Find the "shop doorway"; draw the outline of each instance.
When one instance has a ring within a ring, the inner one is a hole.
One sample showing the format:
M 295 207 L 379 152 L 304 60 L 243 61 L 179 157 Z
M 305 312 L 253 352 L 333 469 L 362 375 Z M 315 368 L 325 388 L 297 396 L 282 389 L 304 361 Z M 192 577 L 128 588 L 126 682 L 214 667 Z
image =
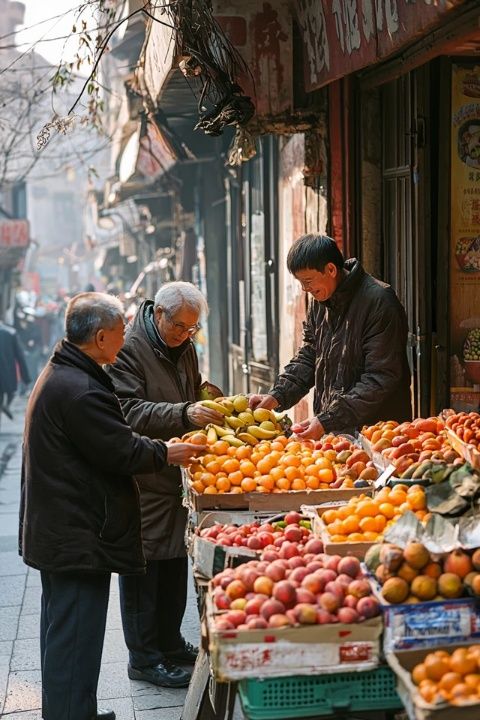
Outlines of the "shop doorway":
M 406 311 L 409 325 L 408 354 L 412 377 L 412 407 L 414 416 L 430 415 L 431 401 L 431 324 L 432 300 L 430 230 L 430 181 L 427 134 L 429 107 L 429 66 L 424 66 L 381 86 L 380 97 L 382 136 L 381 161 L 382 233 L 382 276 L 395 290 Z

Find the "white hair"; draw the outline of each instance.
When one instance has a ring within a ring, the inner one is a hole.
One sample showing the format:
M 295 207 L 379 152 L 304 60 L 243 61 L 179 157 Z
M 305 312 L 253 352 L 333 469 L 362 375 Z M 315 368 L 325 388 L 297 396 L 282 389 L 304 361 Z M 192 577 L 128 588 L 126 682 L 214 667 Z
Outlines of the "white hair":
M 68 304 L 65 317 L 66 338 L 74 344 L 81 345 L 90 341 L 100 329 L 112 329 L 119 320 L 124 318 L 124 308 L 119 299 L 109 294 L 96 292 L 84 292 L 73 297 Z
M 161 308 L 172 315 L 179 311 L 182 307 L 187 307 L 200 315 L 208 315 L 208 305 L 206 300 L 202 293 L 192 283 L 181 281 L 174 281 L 163 285 L 156 294 L 154 300 L 154 309 Z

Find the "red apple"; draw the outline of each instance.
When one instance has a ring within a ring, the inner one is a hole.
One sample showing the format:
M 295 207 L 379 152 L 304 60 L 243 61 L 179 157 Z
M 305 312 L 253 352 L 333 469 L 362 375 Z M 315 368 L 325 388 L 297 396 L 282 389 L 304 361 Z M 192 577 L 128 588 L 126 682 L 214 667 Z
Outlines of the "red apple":
M 230 605 L 230 609 L 233 610 L 244 610 L 246 605 L 248 601 L 245 597 L 241 597 L 243 598 L 238 598 L 232 601 Z
M 215 622 L 215 626 L 216 630 L 222 631 L 231 630 L 235 629 L 233 624 L 229 622 L 229 621 L 222 617 L 222 618 L 217 619 Z
M 300 566 L 293 569 L 289 576 L 289 581 L 294 581 L 302 584 L 303 579 L 309 574 L 308 569 L 302 566 Z
M 281 614 L 285 613 L 285 606 L 279 601 L 275 599 L 271 598 L 264 602 L 262 606 L 259 614 L 267 620 L 274 614 Z
M 293 524 L 297 524 L 298 526 L 299 521 L 302 520 L 302 515 L 295 511 L 290 511 L 285 515 L 284 520 L 287 525 Z
M 267 550 L 267 549 L 262 552 L 261 558 L 269 562 L 272 562 L 278 559 L 278 553 L 277 549 L 271 550 Z M 268 571 L 268 567 L 267 569 L 266 573 Z
M 346 574 L 352 578 L 356 578 L 360 571 L 360 561 L 355 557 L 351 556 L 347 556 L 340 559 L 338 564 L 337 569 L 338 574 Z
M 320 576 L 314 573 L 315 574 L 308 574 L 302 581 L 302 587 L 306 589 L 315 595 L 321 592 L 325 589 L 325 584 Z
M 341 602 L 337 596 L 330 592 L 324 592 L 318 597 L 318 602 L 319 606 L 331 614 L 335 613 L 341 605 Z
M 371 597 L 363 597 L 358 600 L 357 607 L 357 611 L 359 615 L 369 619 L 378 615 L 380 611 L 379 604 L 375 597 L 369 596 Z
M 269 619 L 268 623 L 269 627 L 280 627 L 289 626 L 292 624 L 289 619 L 285 614 L 273 614 Z
M 284 579 L 286 571 L 285 567 L 277 561 L 273 561 L 266 569 L 265 574 L 271 579 L 275 582 L 277 582 Z
M 302 530 L 296 525 L 289 525 L 285 528 L 284 535 L 287 540 L 291 542 L 299 542 L 302 540 L 303 536 Z
M 316 596 L 310 591 L 303 587 L 301 587 L 296 589 L 296 603 L 305 603 L 316 604 Z
M 337 615 L 339 622 L 344 623 L 353 623 L 358 622 L 359 618 L 358 612 L 354 609 L 350 607 L 342 607 L 338 609 Z
M 337 573 L 337 569 L 340 561 L 342 560 L 341 556 L 337 555 L 333 555 L 331 556 L 326 556 L 326 558 L 324 561 L 324 567 Z
M 358 598 L 369 596 L 371 593 L 371 589 L 368 580 L 364 579 L 357 579 L 352 581 L 348 587 L 348 594 L 353 595 Z
M 288 559 L 288 567 L 294 569 L 300 567 L 304 567 L 305 563 L 304 564 L 304 559 L 299 554 Z
M 314 604 L 304 603 L 300 603 L 294 608 L 295 612 L 295 616 L 300 624 L 317 624 L 317 609 Z
M 280 558 L 289 559 L 295 556 L 299 555 L 297 545 L 286 540 L 285 540 L 280 549 L 279 554 Z
M 345 597 L 346 591 L 342 585 L 336 581 L 331 581 L 325 585 L 325 592 L 330 592 L 335 595 L 339 598 L 340 603 L 342 603 Z
M 261 575 L 255 580 L 253 588 L 254 592 L 259 593 L 266 594 L 264 595 L 271 596 L 274 585 L 273 580 L 269 577 L 265 575 Z
M 247 589 L 241 580 L 233 580 L 226 586 L 226 593 L 232 600 L 240 597 L 244 597 L 247 591 Z
M 246 621 L 247 616 L 244 610 L 229 610 L 226 614 L 227 621 L 231 623 L 236 627 Z
M 215 600 L 214 601 L 217 608 L 221 610 L 225 609 L 229 609 L 231 601 L 228 595 L 224 592 L 220 593 L 215 596 Z
M 309 553 L 314 553 L 312 554 L 317 555 L 323 552 L 323 543 L 320 539 L 316 538 L 312 538 L 307 541 L 305 547 L 305 551 Z
M 266 620 L 262 617 L 250 617 L 247 622 L 248 629 L 264 629 L 268 627 L 268 624 Z
M 281 602 L 286 608 L 293 607 L 296 601 L 296 590 L 293 584 L 286 580 L 282 580 L 276 584 L 273 593 L 273 597 L 277 600 Z
M 268 596 L 261 594 L 257 594 L 252 598 L 248 600 L 245 606 L 245 611 L 248 616 L 253 615 L 259 615 L 262 606 L 265 601 L 268 600 Z
M 317 623 L 320 624 L 327 624 L 331 623 L 331 616 L 329 612 L 322 608 L 318 608 L 317 611 Z

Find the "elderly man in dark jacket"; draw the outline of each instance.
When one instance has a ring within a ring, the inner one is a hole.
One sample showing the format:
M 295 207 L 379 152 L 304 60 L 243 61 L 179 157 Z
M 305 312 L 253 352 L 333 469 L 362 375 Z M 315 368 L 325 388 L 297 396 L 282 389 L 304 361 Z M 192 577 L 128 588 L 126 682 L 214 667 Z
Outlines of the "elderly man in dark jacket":
M 224 422 L 219 414 L 197 403 L 201 381 L 196 352 L 191 338 L 197 331 L 200 314 L 207 311 L 206 302 L 199 290 L 189 282 L 172 282 L 162 286 L 152 301 L 143 302 L 126 333 L 125 344 L 114 365 L 107 369 L 128 423 L 138 432 L 150 437 L 172 438 L 210 422 Z M 180 629 L 186 604 L 188 566 L 184 539 L 187 513 L 182 504 L 181 476 L 177 468 L 164 468 L 160 472 L 136 475 L 140 491 L 143 545 L 147 563 L 146 577 L 120 577 L 120 594 L 124 635 L 129 651 L 128 677 L 170 687 L 178 687 L 180 683 L 170 677 L 170 669 L 183 673 L 183 686 L 188 684 L 191 674 L 170 663 L 190 664 L 195 661 L 197 650 L 182 637 Z
M 279 376 L 267 395 L 252 395 L 249 402 L 252 408 L 259 407 L 289 409 L 314 387 L 314 417 L 292 426 L 295 433 L 305 439 L 318 439 L 326 432 L 351 432 L 365 424 L 370 424 L 382 419 L 394 419 L 401 422 L 411 418 L 410 377 L 406 353 L 408 327 L 405 312 L 392 288 L 367 274 L 355 258 L 345 261 L 334 240 L 326 236 L 306 235 L 297 240 L 289 250 L 286 266 L 313 298 L 304 328 L 303 344 L 296 355 Z
M 25 563 L 41 571 L 42 591 L 41 624 L 42 708 L 43 720 L 112 720 L 116 715 L 111 711 L 97 711 L 96 696 L 109 594 L 110 573 L 144 573 L 145 565 L 141 542 L 138 491 L 132 475 L 136 473 L 159 472 L 169 463 L 183 463 L 197 451 L 185 443 L 170 445 L 135 434 L 126 423 L 111 382 L 100 365 L 113 362 L 124 341 L 123 307 L 116 298 L 100 293 L 82 293 L 71 300 L 66 311 L 66 339 L 59 343 L 32 391 L 26 414 L 20 521 L 20 547 Z

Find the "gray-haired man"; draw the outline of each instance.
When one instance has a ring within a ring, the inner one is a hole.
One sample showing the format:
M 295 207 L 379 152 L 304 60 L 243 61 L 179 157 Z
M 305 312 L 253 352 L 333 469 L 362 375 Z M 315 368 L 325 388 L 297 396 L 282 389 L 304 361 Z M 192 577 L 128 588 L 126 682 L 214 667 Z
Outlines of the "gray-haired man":
M 111 382 L 101 366 L 113 362 L 124 341 L 123 307 L 117 299 L 101 293 L 83 293 L 71 299 L 66 312 L 66 338 L 57 345 L 53 355 L 38 379 L 30 397 L 26 415 L 20 522 L 20 547 L 25 563 L 40 570 L 42 583 L 41 634 L 42 692 L 42 717 L 46 720 L 89 720 L 96 717 L 111 720 L 116 716 L 112 711 L 97 711 L 96 696 L 109 595 L 110 572 L 143 574 L 145 567 L 140 534 L 140 513 L 137 488 L 132 476 L 136 473 L 158 471 L 166 465 L 184 463 L 195 453 L 190 445 L 182 443 L 171 445 L 134 434 L 125 421 Z
M 143 302 L 131 324 L 127 328 L 125 344 L 116 361 L 107 371 L 112 379 L 126 418 L 134 430 L 150 437 L 173 438 L 193 428 L 224 421 L 221 415 L 197 403 L 201 381 L 196 353 L 192 338 L 199 328 L 199 318 L 208 311 L 206 300 L 196 286 L 186 282 L 172 282 L 162 286 L 153 300 Z M 142 537 L 147 566 L 145 577 L 124 577 L 120 579 L 120 594 L 124 635 L 129 651 L 129 676 L 163 686 L 180 687 L 188 684 L 191 674 L 171 663 L 192 664 L 195 660 L 197 649 L 183 639 L 180 630 L 187 597 L 187 561 L 184 538 L 187 514 L 182 504 L 180 472 L 175 468 L 164 468 L 160 472 L 138 475 L 142 516 Z

